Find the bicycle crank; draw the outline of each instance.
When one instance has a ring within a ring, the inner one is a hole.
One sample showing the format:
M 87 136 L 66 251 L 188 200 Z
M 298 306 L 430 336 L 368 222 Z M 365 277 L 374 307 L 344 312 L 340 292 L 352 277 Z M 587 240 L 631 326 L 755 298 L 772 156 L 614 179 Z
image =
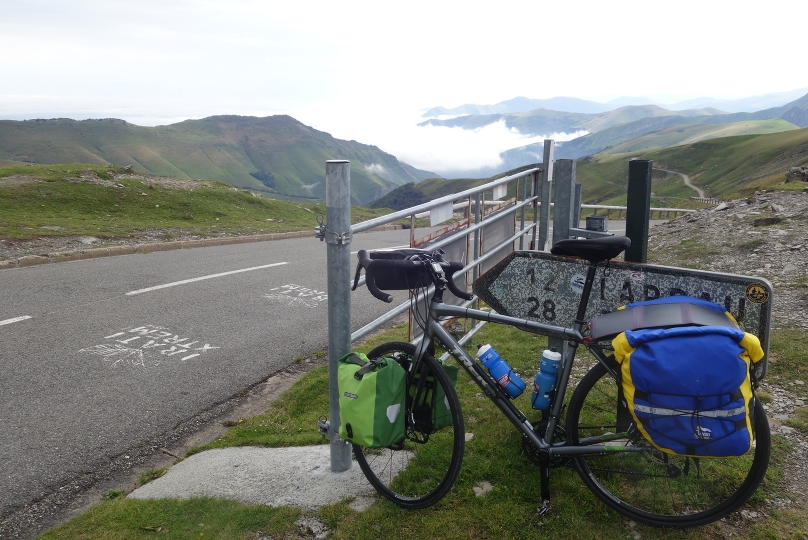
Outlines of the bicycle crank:
M 523 450 L 530 461 L 536 465 L 540 465 L 539 451 L 530 441 L 527 437 L 523 436 L 522 441 Z M 550 461 L 550 467 L 555 468 L 568 465 L 571 461 L 570 456 L 551 456 Z M 543 438 L 547 429 L 547 420 L 541 420 L 531 424 L 534 432 L 538 437 Z M 554 442 L 562 442 L 566 441 L 566 433 L 560 423 L 556 427 L 554 433 Z

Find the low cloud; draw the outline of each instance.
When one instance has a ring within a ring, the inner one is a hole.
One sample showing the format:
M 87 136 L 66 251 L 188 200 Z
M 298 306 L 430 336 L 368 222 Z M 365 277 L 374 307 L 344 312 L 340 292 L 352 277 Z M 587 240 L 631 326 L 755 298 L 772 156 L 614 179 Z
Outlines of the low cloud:
M 379 163 L 375 163 L 364 166 L 367 171 L 385 178 L 389 177 L 389 173 L 385 167 Z
M 473 171 L 484 168 L 496 167 L 503 164 L 499 154 L 505 151 L 550 139 L 560 142 L 567 141 L 588 134 L 582 131 L 571 133 L 554 133 L 526 136 L 515 129 L 507 127 L 503 119 L 495 123 L 473 130 L 441 126 L 422 126 L 412 125 L 378 134 L 378 140 L 374 143 L 400 160 L 418 168 L 435 172 L 440 174 L 444 171 Z

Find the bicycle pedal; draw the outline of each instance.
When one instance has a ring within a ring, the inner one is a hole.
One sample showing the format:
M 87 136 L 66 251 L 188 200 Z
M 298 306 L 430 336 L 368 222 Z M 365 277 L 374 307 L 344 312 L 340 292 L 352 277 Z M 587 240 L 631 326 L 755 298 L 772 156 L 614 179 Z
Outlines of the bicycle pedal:
M 546 515 L 549 511 L 551 507 L 550 501 L 548 500 L 544 500 L 542 504 L 537 510 L 538 516 L 542 516 Z

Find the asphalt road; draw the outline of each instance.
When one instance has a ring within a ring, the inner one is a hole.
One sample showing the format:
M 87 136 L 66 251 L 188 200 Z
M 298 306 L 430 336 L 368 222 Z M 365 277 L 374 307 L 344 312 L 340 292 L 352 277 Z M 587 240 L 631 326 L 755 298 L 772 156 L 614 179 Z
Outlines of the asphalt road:
M 327 346 L 326 244 L 305 238 L 83 260 L 0 271 L 0 519 L 50 494 L 181 423 L 250 387 L 293 362 Z M 351 251 L 407 245 L 410 231 L 385 231 L 355 235 Z M 364 291 L 352 295 L 352 327 L 356 329 L 389 309 Z

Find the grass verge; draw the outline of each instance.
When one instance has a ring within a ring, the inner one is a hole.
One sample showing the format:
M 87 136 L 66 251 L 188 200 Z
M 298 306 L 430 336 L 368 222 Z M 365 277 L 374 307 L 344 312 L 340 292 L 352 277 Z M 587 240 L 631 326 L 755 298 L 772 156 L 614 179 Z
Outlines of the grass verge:
M 155 235 L 161 240 L 172 240 L 179 236 L 211 237 L 312 230 L 317 223 L 317 215 L 326 213 L 325 203 L 299 203 L 270 199 L 241 190 L 221 182 L 157 177 L 132 173 L 126 169 L 80 164 L 13 166 L 0 168 L 0 240 L 23 241 L 51 237 L 92 236 L 104 239 L 135 238 L 146 234 Z M 362 207 L 352 207 L 352 219 L 357 222 L 389 213 L 386 209 L 372 210 Z
M 315 517 L 333 530 L 331 538 L 428 538 L 623 539 L 627 538 L 708 540 L 713 538 L 800 539 L 808 527 L 808 511 L 804 508 L 774 510 L 765 503 L 767 499 L 781 496 L 790 444 L 785 438 L 775 434 L 771 466 L 764 484 L 747 507 L 747 519 L 739 512 L 708 526 L 685 531 L 658 529 L 630 522 L 601 504 L 585 487 L 571 467 L 563 466 L 552 470 L 553 509 L 548 517 L 539 518 L 535 512 L 539 501 L 539 471 L 522 450 L 520 436 L 468 378 L 461 374 L 457 384 L 468 432 L 474 435 L 467 443 L 464 464 L 459 479 L 449 495 L 433 507 L 417 511 L 405 511 L 382 499 L 360 514 L 348 506 L 349 500 L 322 508 Z M 196 499 L 180 503 L 174 500 L 134 501 L 117 499 L 101 503 L 91 511 L 46 534 L 43 538 L 141 538 L 166 532 L 177 538 L 204 536 L 218 538 L 256 538 L 258 529 L 271 538 L 298 538 L 294 523 L 301 515 L 297 509 L 241 506 L 234 502 Z M 264 414 L 236 422 L 224 436 L 191 451 L 242 445 L 279 446 L 318 444 L 324 441 L 317 431 L 317 418 L 328 411 L 328 381 L 326 368 L 314 368 Z M 546 345 L 546 338 L 505 327 L 489 325 L 476 336 L 475 343 L 494 342 L 500 352 L 527 381 L 533 376 L 539 355 Z M 789 329 L 773 332 L 772 349 L 778 357 L 771 365 L 770 376 L 792 381 L 803 369 L 799 359 L 805 354 L 804 345 L 791 347 L 795 340 L 805 344 L 805 332 Z M 382 342 L 405 339 L 406 327 L 400 326 L 372 339 L 356 349 L 366 352 Z M 494 488 L 483 497 L 476 497 L 474 489 L 486 481 Z M 527 393 L 519 398 L 518 405 L 531 415 Z M 582 359 L 578 375 L 585 372 L 588 359 Z
M 234 501 L 221 500 L 209 498 L 196 498 L 184 501 L 172 500 L 142 500 L 118 499 L 97 505 L 80 517 L 44 534 L 39 538 L 50 540 L 120 540 L 150 538 L 192 539 L 209 538 L 235 539 L 258 538 L 288 538 L 296 528 L 294 524 L 301 514 L 299 509 L 288 507 L 273 508 L 261 505 L 243 505 Z

